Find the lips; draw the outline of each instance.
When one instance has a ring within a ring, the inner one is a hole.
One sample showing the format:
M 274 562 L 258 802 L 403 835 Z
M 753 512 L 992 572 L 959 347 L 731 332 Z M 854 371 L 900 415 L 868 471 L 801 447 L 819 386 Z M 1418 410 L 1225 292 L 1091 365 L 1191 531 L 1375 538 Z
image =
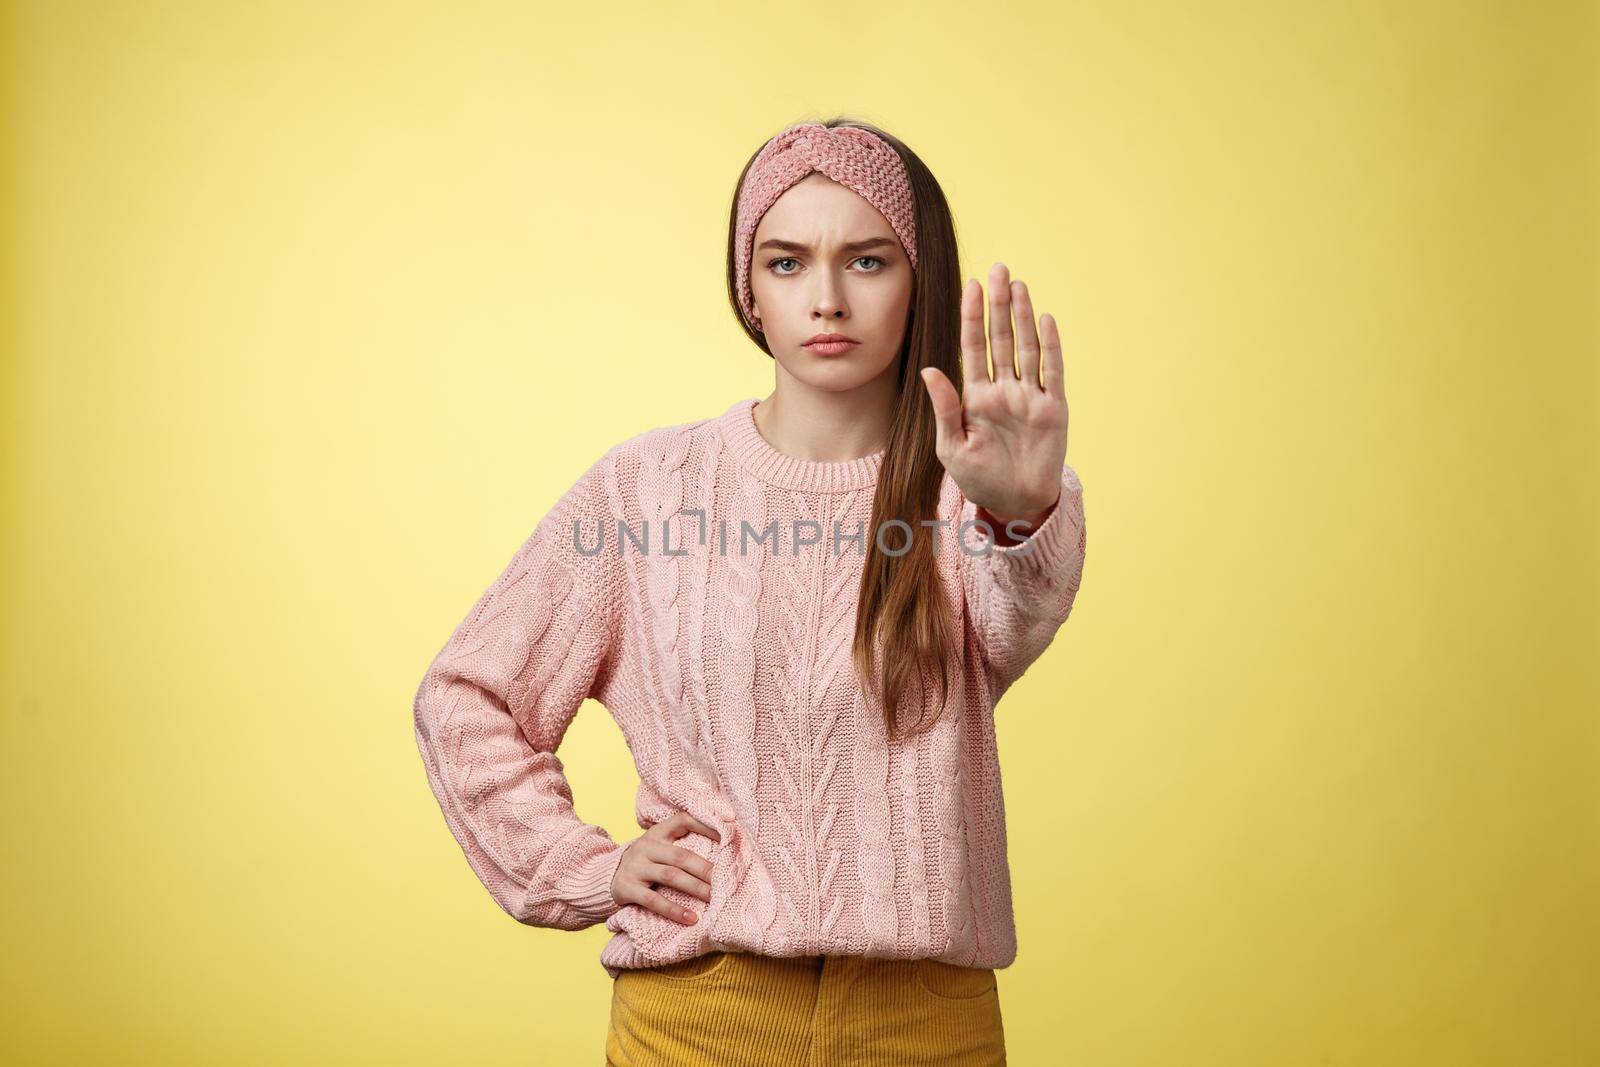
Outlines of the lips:
M 805 343 L 804 347 L 816 354 L 825 355 L 837 355 L 848 351 L 858 346 L 859 342 L 845 335 L 837 333 L 824 333 L 815 336 Z

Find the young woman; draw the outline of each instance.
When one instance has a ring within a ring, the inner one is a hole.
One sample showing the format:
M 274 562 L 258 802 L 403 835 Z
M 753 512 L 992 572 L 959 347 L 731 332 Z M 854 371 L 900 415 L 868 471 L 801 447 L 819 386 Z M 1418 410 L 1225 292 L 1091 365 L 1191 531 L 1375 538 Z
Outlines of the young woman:
M 1017 954 L 993 709 L 1069 617 L 1086 549 L 1081 483 L 1065 461 L 1068 420 L 1058 328 L 999 263 L 989 273 L 987 337 L 982 286 L 961 278 L 951 216 L 935 178 L 902 142 L 867 124 L 837 119 L 789 127 L 747 162 L 732 200 L 727 271 L 730 299 L 749 339 L 774 360 L 775 390 L 697 421 L 645 431 L 609 449 L 549 512 L 436 657 L 415 696 L 415 732 L 433 793 L 474 870 L 503 909 L 527 925 L 577 930 L 603 921 L 612 935 L 599 958 L 614 981 L 608 1064 L 985 1064 L 1005 1062 L 996 973 Z M 645 832 L 626 846 L 577 817 L 556 747 L 585 697 L 602 703 L 621 727 L 640 775 L 636 817 Z

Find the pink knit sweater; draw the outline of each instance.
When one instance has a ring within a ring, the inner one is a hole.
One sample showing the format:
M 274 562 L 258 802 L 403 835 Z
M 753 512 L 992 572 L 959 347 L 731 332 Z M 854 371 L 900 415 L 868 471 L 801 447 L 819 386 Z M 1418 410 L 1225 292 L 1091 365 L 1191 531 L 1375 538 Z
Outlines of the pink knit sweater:
M 1061 502 L 1022 544 L 999 548 L 977 526 L 960 527 L 977 513 L 947 474 L 941 491 L 938 557 L 955 634 L 951 702 L 935 730 L 889 744 L 879 703 L 866 698 L 849 660 L 880 453 L 839 462 L 805 461 L 778 452 L 758 433 L 751 397 L 718 416 L 646 431 L 618 444 L 592 465 L 541 521 L 432 662 L 414 698 L 414 728 L 431 789 L 475 873 L 502 908 L 524 924 L 574 930 L 603 921 L 612 933 L 599 958 L 610 976 L 715 950 L 939 959 L 970 967 L 1006 967 L 1017 952 L 993 714 L 996 701 L 1048 645 L 1071 611 L 1083 568 L 1085 539 L 1081 484 L 1071 466 L 1063 466 Z M 578 818 L 556 748 L 585 697 L 603 704 L 622 730 L 640 777 L 635 814 L 645 828 L 683 808 L 721 831 L 721 842 L 693 832 L 675 842 L 714 862 L 709 903 L 666 885 L 664 896 L 701 914 L 691 925 L 612 899 L 609 887 L 625 844 Z M 882 544 L 897 552 L 906 529 L 889 527 Z

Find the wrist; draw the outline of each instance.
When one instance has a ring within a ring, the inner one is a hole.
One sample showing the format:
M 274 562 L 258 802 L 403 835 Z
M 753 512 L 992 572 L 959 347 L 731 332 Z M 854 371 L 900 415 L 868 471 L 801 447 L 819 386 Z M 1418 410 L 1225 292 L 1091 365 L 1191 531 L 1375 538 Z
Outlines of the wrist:
M 1002 545 L 1019 543 L 1042 525 L 1059 504 L 1059 492 L 1057 498 L 1046 507 L 1011 513 L 996 513 L 981 505 L 976 506 L 976 517 L 990 526 L 993 531 L 996 542 Z

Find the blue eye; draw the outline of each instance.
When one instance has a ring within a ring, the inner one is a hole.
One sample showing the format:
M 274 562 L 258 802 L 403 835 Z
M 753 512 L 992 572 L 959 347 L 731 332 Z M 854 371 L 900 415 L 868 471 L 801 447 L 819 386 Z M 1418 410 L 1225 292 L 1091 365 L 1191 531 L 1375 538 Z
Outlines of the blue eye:
M 777 269 L 778 265 L 784 263 L 791 263 L 798 264 L 798 260 L 793 257 L 782 257 L 768 261 L 767 268 L 780 276 L 787 276 L 797 272 L 797 268 L 793 270 L 783 270 Z M 868 255 L 858 257 L 851 262 L 859 263 L 863 261 L 871 261 L 879 265 L 865 271 L 867 273 L 877 273 L 882 271 L 885 262 L 881 257 Z

